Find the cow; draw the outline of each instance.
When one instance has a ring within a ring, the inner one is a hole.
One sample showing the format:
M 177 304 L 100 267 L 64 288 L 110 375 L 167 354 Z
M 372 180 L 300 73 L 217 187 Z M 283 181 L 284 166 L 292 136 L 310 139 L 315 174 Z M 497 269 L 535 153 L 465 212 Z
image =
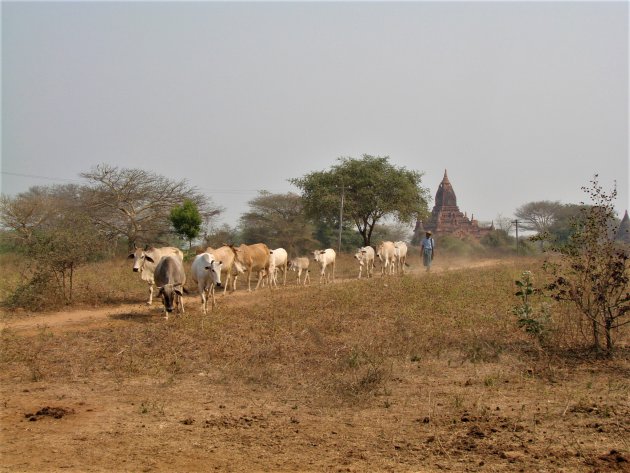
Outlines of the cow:
M 395 247 L 393 242 L 389 241 L 385 241 L 380 243 L 377 247 L 376 251 L 376 255 L 382 263 L 381 272 L 382 275 L 389 274 L 393 274 L 395 270 Z
M 258 272 L 258 281 L 255 289 L 258 289 L 262 281 L 264 273 L 269 271 L 270 249 L 263 243 L 257 243 L 252 245 L 247 245 L 243 244 L 236 248 L 230 245 L 235 255 L 236 261 L 242 265 L 245 272 L 247 272 L 248 289 L 251 293 L 251 275 L 253 271 Z
M 191 268 L 191 277 L 193 282 L 197 283 L 201 299 L 202 308 L 204 315 L 207 315 L 207 310 L 208 298 L 211 297 L 211 308 L 213 311 L 216 304 L 215 295 L 215 286 L 221 288 L 221 280 L 222 262 L 216 260 L 213 254 L 207 252 L 198 255 L 194 258 Z
M 402 241 L 398 241 L 394 243 L 395 249 L 395 254 L 398 271 L 402 276 L 404 273 L 404 268 L 407 264 L 406 261 L 408 249 L 406 243 Z
M 365 266 L 366 271 L 366 275 L 369 279 L 373 274 L 375 255 L 374 249 L 370 246 L 359 248 L 354 256 L 354 258 L 358 260 L 359 264 L 359 270 L 358 279 L 360 279 L 362 274 L 363 267 Z
M 205 252 L 213 254 L 215 259 L 222 262 L 222 273 L 221 277 L 223 282 L 224 289 L 223 294 L 225 295 L 231 284 L 231 292 L 235 291 L 236 287 L 236 282 L 238 274 L 244 273 L 245 268 L 236 259 L 235 253 L 230 245 L 224 245 L 217 249 L 213 249 L 211 246 L 206 248 Z
M 308 257 L 298 257 L 291 259 L 288 263 L 288 269 L 292 270 L 297 272 L 297 284 L 301 284 L 301 277 L 303 271 L 305 275 L 303 284 L 306 285 L 307 281 L 310 283 L 309 269 L 310 261 Z
M 162 296 L 165 312 L 165 318 L 168 319 L 168 314 L 176 307 L 178 312 L 184 313 L 183 294 L 186 276 L 182 261 L 174 256 L 163 256 L 158 262 L 154 272 L 154 278 L 155 284 L 159 291 L 158 295 Z M 146 260 L 154 263 L 155 261 L 149 256 L 145 256 Z
M 143 249 L 135 247 L 133 252 L 127 258 L 134 259 L 133 272 L 140 272 L 141 279 L 149 284 L 149 298 L 146 305 L 151 305 L 153 299 L 154 273 L 157 264 L 163 256 L 174 256 L 183 262 L 183 255 L 182 251 L 175 247 L 147 248 Z
M 317 250 L 313 252 L 314 260 L 319 263 L 321 269 L 320 278 L 320 285 L 322 281 L 325 283 L 334 282 L 335 274 L 335 267 L 336 253 L 333 249 L 329 248 L 325 250 Z M 327 266 L 331 266 L 331 270 L 327 275 L 326 270 Z M 332 273 L 332 280 L 330 277 L 330 273 Z
M 273 284 L 277 287 L 277 273 L 282 269 L 283 277 L 283 285 L 286 285 L 286 281 L 288 261 L 288 255 L 285 249 L 281 248 L 278 248 L 270 251 L 269 272 L 268 274 L 270 279 L 269 280 L 270 285 Z

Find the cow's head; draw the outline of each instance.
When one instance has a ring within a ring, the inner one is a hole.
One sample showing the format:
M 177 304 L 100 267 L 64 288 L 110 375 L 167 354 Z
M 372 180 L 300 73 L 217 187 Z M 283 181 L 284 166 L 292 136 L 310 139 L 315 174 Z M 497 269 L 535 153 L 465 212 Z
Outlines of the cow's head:
M 158 287 L 158 295 L 162 296 L 165 309 L 167 313 L 172 312 L 175 306 L 177 306 L 179 302 L 179 298 L 183 296 L 183 284 L 177 284 L 175 285 L 171 284 L 167 284 L 161 287 Z
M 129 254 L 128 259 L 134 259 L 133 272 L 137 272 L 141 271 L 144 265 L 147 254 L 146 254 L 145 250 L 141 249 L 142 248 L 135 247 L 133 252 Z
M 205 269 L 210 272 L 213 283 L 218 287 L 222 287 L 221 280 L 222 262 L 220 261 L 212 260 L 209 264 L 205 266 Z
M 380 260 L 381 258 L 381 254 L 383 247 L 384 242 L 382 242 L 378 244 L 376 248 L 376 255 Z
M 325 250 L 317 250 L 313 252 L 314 257 L 314 261 L 319 262 L 321 259 L 321 255 L 325 254 Z
M 359 248 L 355 254 L 354 257 L 356 259 L 362 264 L 366 259 L 367 252 L 365 249 L 361 248 Z

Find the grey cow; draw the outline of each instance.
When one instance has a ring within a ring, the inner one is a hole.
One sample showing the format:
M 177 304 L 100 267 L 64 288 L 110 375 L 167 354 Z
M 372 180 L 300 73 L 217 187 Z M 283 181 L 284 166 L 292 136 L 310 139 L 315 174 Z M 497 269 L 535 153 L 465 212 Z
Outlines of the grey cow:
M 154 274 L 155 284 L 159 291 L 158 294 L 162 296 L 165 312 L 165 318 L 168 319 L 168 315 L 176 307 L 178 312 L 184 313 L 183 294 L 184 285 L 186 281 L 186 277 L 183 264 L 177 257 L 169 256 L 164 256 L 159 261 L 155 269 Z M 149 261 L 151 257 L 146 257 Z

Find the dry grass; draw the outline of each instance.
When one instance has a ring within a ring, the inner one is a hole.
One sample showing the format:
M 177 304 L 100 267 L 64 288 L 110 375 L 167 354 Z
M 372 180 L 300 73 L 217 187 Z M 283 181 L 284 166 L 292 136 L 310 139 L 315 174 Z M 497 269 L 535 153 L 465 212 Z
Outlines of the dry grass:
M 628 332 L 618 332 L 619 358 L 605 362 L 574 356 L 585 342 L 568 306 L 554 306 L 550 346 L 544 347 L 518 329 L 510 309 L 517 304 L 513 282 L 525 268 L 540 274 L 537 260 L 522 260 L 484 267 L 356 281 L 350 280 L 326 286 L 294 287 L 219 298 L 219 309 L 204 319 L 196 296 L 187 298 L 187 315 L 166 320 L 156 316 L 121 315 L 102 326 L 53 334 L 44 328 L 34 336 L 6 330 L 1 333 L 0 364 L 4 398 L 13 399 L 19 394 L 8 386 L 98 386 L 102 393 L 93 402 L 104 403 L 114 387 L 134 405 L 121 435 L 129 435 L 150 414 L 159 423 L 184 423 L 200 435 L 211 430 L 215 452 L 196 451 L 181 432 L 164 438 L 165 451 L 185 450 L 188 461 L 160 462 L 155 469 L 199 471 L 211 464 L 221 469 L 221 454 L 239 445 L 244 453 L 231 458 L 234 470 L 263 470 L 320 471 L 340 468 L 405 471 L 423 469 L 476 470 L 485 464 L 495 470 L 603 471 L 624 466 L 622 460 L 600 456 L 615 450 L 628 459 L 627 433 L 630 428 Z M 145 301 L 144 288 L 126 264 L 111 263 L 100 274 L 113 274 L 116 281 L 85 278 L 84 286 L 95 294 L 95 302 Z M 357 271 L 347 255 L 338 266 L 338 278 L 356 278 Z M 241 436 L 244 428 L 255 430 L 255 437 Z M 600 427 L 607 435 L 592 436 Z M 325 450 L 314 449 L 310 444 L 325 445 Z

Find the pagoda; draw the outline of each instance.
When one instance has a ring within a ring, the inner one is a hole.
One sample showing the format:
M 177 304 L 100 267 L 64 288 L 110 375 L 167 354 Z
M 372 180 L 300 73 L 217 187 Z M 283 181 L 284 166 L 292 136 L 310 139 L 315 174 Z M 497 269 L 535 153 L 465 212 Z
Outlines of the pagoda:
M 630 244 L 630 218 L 626 209 L 624 216 L 619 225 L 616 236 L 615 235 L 615 240 L 626 244 Z
M 414 233 L 414 241 L 416 236 L 422 238 L 424 231 L 431 231 L 435 236 L 440 235 L 453 235 L 461 238 L 469 235 L 479 238 L 494 230 L 494 226 L 486 227 L 479 227 L 478 221 L 474 219 L 472 214 L 470 220 L 466 214 L 461 212 L 457 204 L 457 199 L 453 187 L 448 178 L 447 170 L 445 170 L 444 176 L 438 188 L 435 198 L 435 203 L 430 217 L 427 222 L 418 221 Z

